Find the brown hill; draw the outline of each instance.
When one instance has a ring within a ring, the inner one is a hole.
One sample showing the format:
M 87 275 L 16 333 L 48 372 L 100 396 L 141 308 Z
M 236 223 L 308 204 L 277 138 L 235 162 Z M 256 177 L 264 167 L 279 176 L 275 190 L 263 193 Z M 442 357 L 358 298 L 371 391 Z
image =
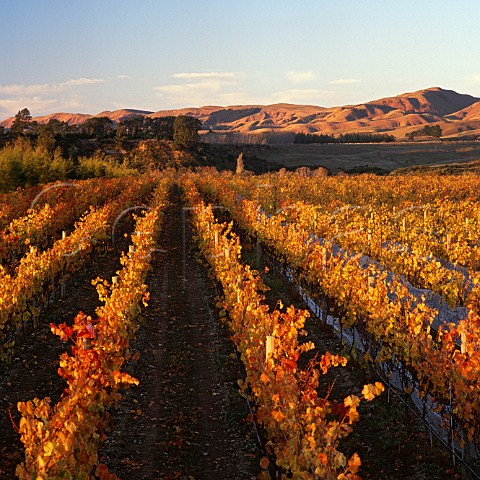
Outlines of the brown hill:
M 209 106 L 152 112 L 129 109 L 102 112 L 96 115 L 60 113 L 34 118 L 42 124 L 53 118 L 73 124 L 79 124 L 92 117 L 106 116 L 117 122 L 134 115 L 148 115 L 152 117 L 191 115 L 201 120 L 204 129 L 224 135 L 227 131 L 236 134 L 236 138 L 256 137 L 263 133 L 280 132 L 291 135 L 293 133 L 322 133 L 333 134 L 357 132 L 382 133 L 391 133 L 401 140 L 408 133 L 428 124 L 440 126 L 445 136 L 477 135 L 480 130 L 480 98 L 435 87 L 372 101 L 361 104 L 327 108 L 309 105 L 295 105 L 282 103 L 271 105 L 259 105 Z M 8 119 L 0 124 L 7 127 L 11 125 L 12 119 Z
M 150 115 L 152 112 L 142 110 L 126 109 L 120 109 L 122 110 L 110 111 L 104 111 L 95 115 L 74 113 L 55 113 L 43 116 L 36 117 L 32 118 L 40 124 L 45 124 L 54 119 L 67 123 L 70 125 L 76 125 L 81 124 L 90 118 L 97 117 L 107 117 L 116 122 L 119 122 L 129 117 L 139 115 Z M 0 125 L 9 129 L 14 120 L 14 116 L 1 122 Z

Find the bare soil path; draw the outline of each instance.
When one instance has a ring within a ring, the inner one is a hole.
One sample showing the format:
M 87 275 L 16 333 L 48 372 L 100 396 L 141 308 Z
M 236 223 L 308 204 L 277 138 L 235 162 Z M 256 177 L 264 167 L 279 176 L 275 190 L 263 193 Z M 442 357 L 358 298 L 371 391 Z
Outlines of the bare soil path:
M 127 370 L 141 382 L 139 386 L 127 391 L 118 411 L 114 415 L 113 428 L 100 453 L 101 460 L 122 479 L 134 480 L 139 479 L 250 479 L 258 473 L 259 452 L 253 437 L 252 427 L 245 422 L 245 403 L 238 393 L 238 368 L 230 355 L 233 351 L 226 331 L 220 324 L 211 304 L 215 294 L 205 269 L 196 260 L 188 224 L 186 230 L 185 256 L 182 246 L 183 229 L 180 203 L 176 203 L 166 214 L 159 241 L 159 248 L 165 251 L 156 253 L 147 283 L 150 291 L 149 305 L 145 311 L 143 324 L 131 349 L 140 353 L 139 360 L 130 364 Z

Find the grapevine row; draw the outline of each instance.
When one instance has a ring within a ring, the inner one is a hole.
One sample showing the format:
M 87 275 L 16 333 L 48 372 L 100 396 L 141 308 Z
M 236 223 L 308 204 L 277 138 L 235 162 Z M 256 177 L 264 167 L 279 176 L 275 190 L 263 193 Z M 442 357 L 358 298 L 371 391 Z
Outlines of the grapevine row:
M 105 465 L 98 463 L 98 447 L 105 438 L 104 427 L 108 417 L 107 409 L 115 405 L 121 397 L 119 390 L 139 382 L 120 369 L 129 357 L 129 342 L 137 330 L 141 302 L 145 303 L 149 299 L 145 282 L 161 221 L 170 183 L 169 179 L 163 179 L 155 192 L 153 205 L 145 215 L 138 218 L 132 240 L 135 250 L 121 256 L 123 268 L 118 272 L 119 281 L 111 285 L 99 279 L 95 280 L 100 297 L 106 303 L 97 310 L 97 318 L 93 319 L 80 312 L 75 318 L 73 326 L 51 324 L 52 331 L 65 341 L 70 340 L 74 343 L 70 355 L 65 353 L 61 356 L 59 373 L 67 382 L 67 387 L 57 405 L 52 405 L 50 397 L 19 403 L 18 408 L 22 415 L 20 426 L 21 441 L 25 444 L 25 460 L 17 468 L 17 475 L 20 480 L 40 479 L 91 478 L 95 475 L 104 480 L 117 479 L 116 475 L 110 473 Z M 85 339 L 89 339 L 88 345 L 85 349 Z
M 366 355 L 379 363 L 388 361 L 401 363 L 412 372 L 423 397 L 433 400 L 436 408 L 444 417 L 446 422 L 456 425 L 458 434 L 463 436 L 460 441 L 478 441 L 480 437 L 480 392 L 478 388 L 480 381 L 480 359 L 478 352 L 480 341 L 480 318 L 478 314 L 478 304 L 470 305 L 468 317 L 457 324 L 442 325 L 434 335 L 430 328 L 438 313 L 409 292 L 402 279 L 370 264 L 362 264 L 359 256 L 350 256 L 329 250 L 327 246 L 314 241 L 308 231 L 295 224 L 286 224 L 277 217 L 269 217 L 263 214 L 256 203 L 245 199 L 241 200 L 234 191 L 220 188 L 218 181 L 203 178 L 201 183 L 209 182 L 209 192 L 216 191 L 218 198 L 244 230 L 257 237 L 283 262 L 289 264 L 313 289 L 330 299 L 343 326 L 365 332 L 372 341 L 364 346 Z M 462 342 L 462 350 L 456 346 Z
M 104 241 L 107 237 L 112 224 L 117 215 L 140 200 L 152 187 L 150 182 L 142 178 L 137 180 L 130 180 L 129 184 L 122 194 L 112 202 L 99 209 L 93 207 L 75 225 L 74 231 L 64 238 L 56 241 L 52 248 L 39 252 L 35 247 L 21 259 L 13 274 L 0 271 L 0 361 L 9 360 L 13 353 L 15 342 L 12 332 L 16 331 L 30 319 L 38 317 L 42 306 L 46 304 L 50 296 L 56 289 L 63 276 L 67 276 L 82 266 L 95 244 Z
M 4 231 L 0 233 L 0 262 L 5 266 L 11 264 L 24 254 L 32 244 L 39 249 L 47 248 L 58 233 L 65 229 L 89 209 L 91 205 L 102 205 L 120 193 L 125 180 L 100 180 L 95 179 L 76 183 L 62 184 L 55 189 L 55 185 L 48 187 L 56 193 L 57 198 L 52 198 L 39 209 L 30 209 L 26 215 L 13 220 Z M 67 188 L 68 192 L 57 191 Z
M 261 292 L 265 288 L 259 276 L 238 260 L 241 248 L 238 237 L 232 233 L 227 225 L 215 223 L 211 207 L 205 206 L 194 187 L 185 181 L 187 202 L 193 205 L 193 222 L 199 238 L 200 247 L 222 287 L 224 297 L 222 303 L 224 315 L 228 312 L 228 323 L 232 333 L 232 338 L 240 354 L 247 371 L 245 382 L 241 385 L 245 393 L 250 388 L 257 406 L 256 419 L 266 430 L 278 466 L 288 472 L 293 478 L 358 479 L 357 472 L 361 462 L 356 453 L 349 460 L 338 448 L 340 440 L 351 432 L 352 426 L 359 418 L 357 408 L 361 400 L 359 396 L 349 395 L 341 403 L 330 399 L 327 392 L 323 397 L 318 394 L 321 377 L 331 366 L 346 365 L 346 358 L 328 352 L 319 359 L 312 361 L 305 370 L 298 369 L 298 361 L 302 353 L 315 348 L 311 342 L 299 343 L 299 336 L 306 333 L 303 328 L 308 312 L 291 306 L 282 311 L 278 309 L 269 312 Z M 383 390 L 383 385 L 378 383 L 374 385 L 365 385 L 362 392 L 362 399 L 371 400 Z M 262 466 L 266 467 L 269 462 L 262 459 Z
M 382 245 L 386 242 L 394 246 L 398 242 L 423 257 L 434 256 L 476 270 L 480 270 L 480 238 L 479 234 L 480 218 L 479 195 L 480 187 L 478 177 L 424 177 L 383 177 L 367 176 L 324 178 L 302 178 L 300 182 L 298 176 L 269 174 L 253 179 L 235 179 L 236 187 L 243 196 L 261 203 L 266 211 L 273 211 L 302 202 L 313 206 L 309 216 L 309 225 L 316 225 L 320 236 L 330 238 L 346 232 L 364 230 L 365 240 L 367 235 L 376 237 L 369 244 Z M 362 248 L 367 247 L 367 241 L 362 241 Z

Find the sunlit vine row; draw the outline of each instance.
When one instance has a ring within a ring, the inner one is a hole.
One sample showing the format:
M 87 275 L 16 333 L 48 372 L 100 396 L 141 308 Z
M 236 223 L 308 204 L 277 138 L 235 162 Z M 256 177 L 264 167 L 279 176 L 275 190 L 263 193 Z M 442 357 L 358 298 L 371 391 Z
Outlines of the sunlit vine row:
M 409 176 L 381 177 L 366 175 L 347 177 L 307 178 L 292 174 L 271 174 L 245 179 L 235 179 L 236 187 L 242 195 L 252 200 L 257 200 L 268 213 L 295 204 L 300 201 L 314 206 L 309 222 L 317 225 L 322 235 L 330 237 L 350 231 L 349 224 L 354 224 L 365 231 L 362 247 L 377 246 L 387 242 L 394 247 L 399 243 L 423 256 L 433 256 L 463 265 L 473 270 L 480 270 L 480 181 L 478 176 Z M 374 238 L 367 241 L 373 234 Z
M 38 186 L 23 189 L 21 188 L 11 192 L 0 194 L 0 229 L 4 228 L 14 219 L 25 215 L 27 211 L 30 207 L 37 194 L 41 191 L 42 187 Z
M 98 209 L 92 207 L 75 225 L 74 231 L 63 239 L 56 240 L 52 248 L 40 252 L 34 247 L 22 258 L 12 274 L 8 273 L 0 266 L 0 361 L 9 360 L 13 353 L 16 339 L 11 335 L 30 319 L 37 317 L 53 292 L 58 289 L 59 282 L 70 275 L 82 265 L 96 244 L 106 240 L 111 230 L 112 223 L 119 213 L 141 200 L 153 187 L 152 183 L 146 178 L 132 179 L 125 183 L 123 193 L 110 203 Z
M 283 262 L 288 264 L 316 291 L 320 292 L 329 299 L 343 326 L 365 332 L 371 340 L 365 344 L 365 355 L 379 363 L 389 361 L 400 362 L 414 374 L 421 395 L 434 401 L 435 407 L 449 425 L 452 417 L 458 441 L 480 441 L 480 357 L 478 353 L 480 338 L 478 310 L 478 297 L 475 304 L 470 305 L 469 316 L 457 325 L 444 325 L 433 335 L 431 325 L 437 313 L 411 294 L 402 279 L 372 265 L 361 264 L 359 256 L 352 256 L 341 252 L 335 255 L 328 245 L 313 241 L 310 231 L 294 223 L 286 223 L 276 216 L 269 217 L 263 214 L 256 203 L 239 197 L 232 189 L 222 187 L 218 178 L 205 176 L 197 177 L 198 183 L 204 186 L 208 183 L 208 192 L 215 192 L 218 199 L 230 212 L 243 229 L 260 239 Z
M 50 185 L 45 187 L 46 193 L 39 198 L 49 201 L 38 209 L 29 209 L 26 215 L 13 220 L 0 235 L 0 261 L 5 267 L 17 260 L 32 246 L 42 249 L 50 245 L 58 234 L 74 223 L 92 205 L 97 206 L 102 205 L 120 193 L 124 184 L 124 179 L 97 179 L 60 185 L 67 185 L 54 188 Z M 44 195 L 51 198 L 43 199 Z
M 99 463 L 98 454 L 99 445 L 106 438 L 104 429 L 108 416 L 107 409 L 115 405 L 121 397 L 119 390 L 139 382 L 121 369 L 124 362 L 130 358 L 129 342 L 139 327 L 138 318 L 141 303 L 146 304 L 148 294 L 145 282 L 171 182 L 168 178 L 162 180 L 155 193 L 151 208 L 137 220 L 132 242 L 135 247 L 134 251 L 122 255 L 121 261 L 123 268 L 118 272 L 119 282 L 111 285 L 107 281 L 97 278 L 94 282 L 104 305 L 96 310 L 97 318 L 93 319 L 80 312 L 75 318 L 73 326 L 51 324 L 51 330 L 63 340 L 74 342 L 70 354 L 62 354 L 58 372 L 68 383 L 58 404 L 52 405 L 50 397 L 18 403 L 18 408 L 22 415 L 20 426 L 21 439 L 25 447 L 25 461 L 18 466 L 16 472 L 19 479 L 80 479 L 99 478 L 103 480 L 117 479 L 116 475 L 110 473 L 105 465 Z M 84 346 L 88 338 L 89 348 Z
M 257 407 L 255 417 L 265 427 L 278 465 L 287 472 L 283 478 L 292 478 L 345 479 L 358 479 L 357 472 L 361 463 L 357 453 L 349 459 L 338 449 L 340 440 L 352 431 L 352 425 L 360 418 L 357 409 L 361 399 L 370 400 L 383 391 L 383 384 L 365 385 L 361 397 L 349 394 L 342 403 L 330 399 L 325 384 L 320 385 L 322 377 L 332 366 L 346 365 L 346 358 L 327 353 L 311 362 L 304 370 L 299 368 L 298 361 L 302 353 L 315 348 L 311 342 L 301 343 L 298 337 L 306 333 L 303 329 L 308 312 L 292 306 L 269 311 L 262 292 L 266 288 L 257 274 L 238 260 L 241 248 L 238 237 L 232 233 L 229 225 L 216 223 L 211 209 L 202 202 L 193 186 L 186 181 L 186 195 L 189 203 L 194 206 L 193 220 L 203 254 L 208 261 L 223 289 L 222 307 L 232 333 L 232 337 L 247 371 L 246 379 L 242 386 L 245 393 L 250 388 Z M 273 347 L 267 358 L 267 340 L 273 341 Z M 264 457 L 261 465 L 267 468 L 268 460 Z M 319 393 L 319 385 L 321 390 L 326 392 L 323 397 Z M 265 471 L 262 478 L 269 478 Z

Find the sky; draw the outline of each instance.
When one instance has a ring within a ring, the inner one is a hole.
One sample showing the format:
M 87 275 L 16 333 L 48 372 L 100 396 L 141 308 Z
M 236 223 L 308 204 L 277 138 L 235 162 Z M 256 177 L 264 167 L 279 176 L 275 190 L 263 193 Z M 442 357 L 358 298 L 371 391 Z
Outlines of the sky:
M 27 107 L 34 116 L 58 112 L 95 114 L 105 110 L 132 108 L 151 111 L 208 105 L 295 103 L 329 107 L 363 102 L 431 87 L 440 87 L 480 97 L 480 0 L 142 0 L 0 0 L 0 121 Z

